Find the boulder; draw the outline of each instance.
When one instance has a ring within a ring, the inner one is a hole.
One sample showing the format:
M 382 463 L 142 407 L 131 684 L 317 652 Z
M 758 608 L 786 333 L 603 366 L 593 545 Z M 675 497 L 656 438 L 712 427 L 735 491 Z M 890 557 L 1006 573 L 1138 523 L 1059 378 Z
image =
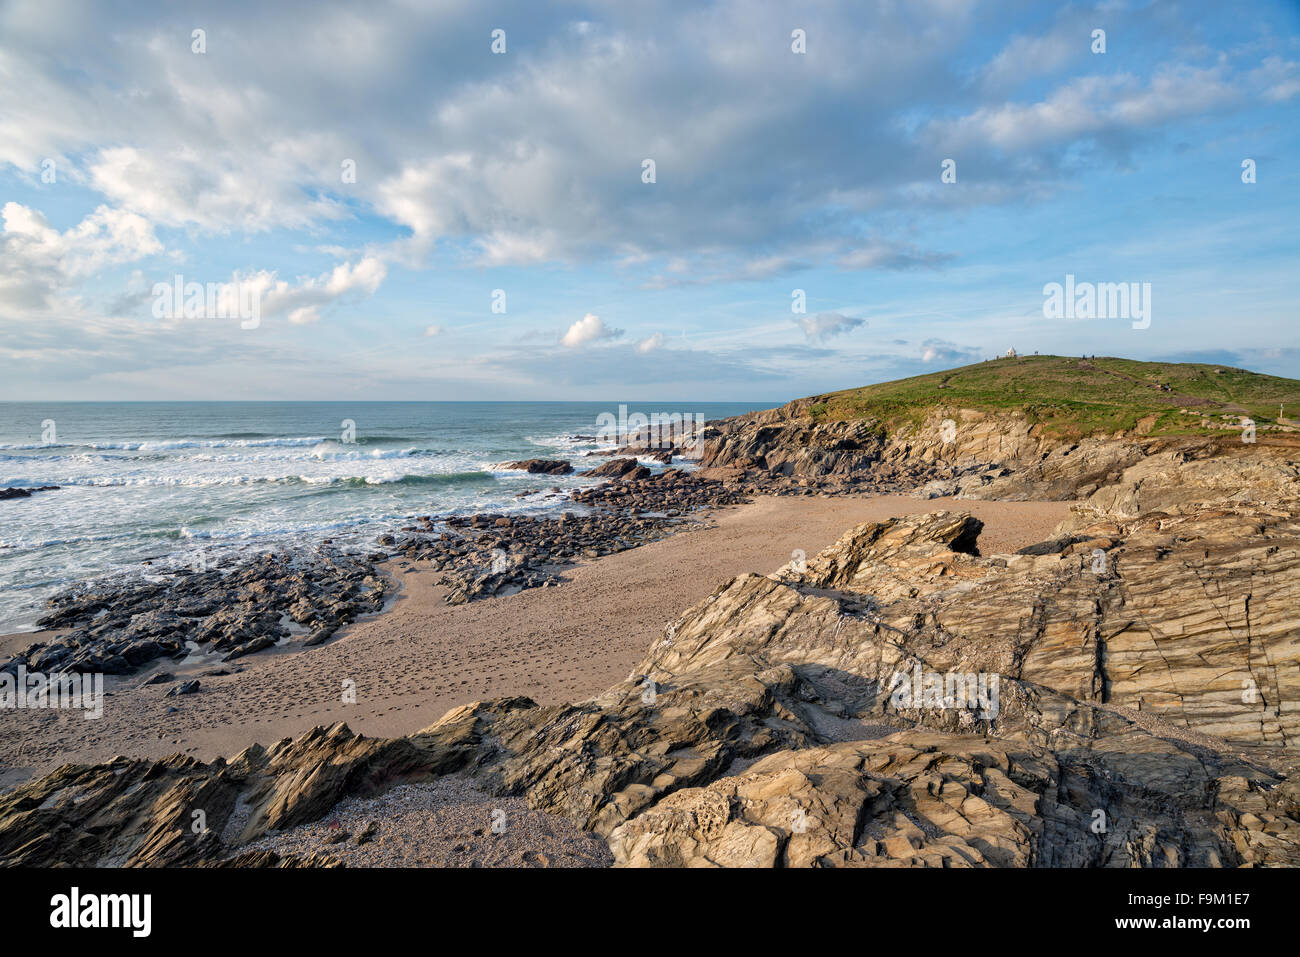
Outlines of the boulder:
M 519 470 L 534 474 L 550 474 L 557 475 L 568 474 L 574 471 L 572 465 L 568 462 L 563 460 L 530 459 L 503 463 L 500 468 L 508 470 Z

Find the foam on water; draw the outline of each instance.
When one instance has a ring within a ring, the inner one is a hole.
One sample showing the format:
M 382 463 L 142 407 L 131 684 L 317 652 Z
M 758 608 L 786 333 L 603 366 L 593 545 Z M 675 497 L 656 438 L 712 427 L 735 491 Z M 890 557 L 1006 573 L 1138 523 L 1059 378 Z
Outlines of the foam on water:
M 480 511 L 543 512 L 564 509 L 568 498 L 549 492 L 591 482 L 578 476 L 534 475 L 496 468 L 506 460 L 542 457 L 569 460 L 577 471 L 593 467 L 597 416 L 618 409 L 618 403 L 0 403 L 0 486 L 29 488 L 56 484 L 60 489 L 0 503 L 0 633 L 31 626 L 52 591 L 96 577 L 189 563 L 196 547 L 215 551 L 213 558 L 280 547 L 314 546 L 327 537 L 338 547 L 369 551 L 377 536 L 417 515 Z M 689 409 L 714 419 L 775 403 L 699 403 Z M 343 442 L 346 420 L 355 423 L 355 442 Z M 42 441 L 51 421 L 58 432 L 49 444 Z M 631 411 L 656 412 L 656 404 L 636 404 Z

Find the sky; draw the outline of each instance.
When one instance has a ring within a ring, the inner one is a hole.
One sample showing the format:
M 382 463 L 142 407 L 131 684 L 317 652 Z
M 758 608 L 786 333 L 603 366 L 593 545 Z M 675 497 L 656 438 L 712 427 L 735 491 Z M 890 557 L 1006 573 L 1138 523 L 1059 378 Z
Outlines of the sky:
M 967 364 L 1008 350 L 1215 362 L 1300 378 L 1300 121 L 1300 2 L 989 3 L 966 0 L 735 2 L 309 2 L 140 3 L 0 0 L 0 400 L 426 400 L 777 401 Z M 1148 318 L 1047 316 L 1045 286 L 1076 283 L 1135 283 L 1150 296 Z M 191 315 L 168 294 L 177 281 L 259 304 L 257 321 L 206 307 Z

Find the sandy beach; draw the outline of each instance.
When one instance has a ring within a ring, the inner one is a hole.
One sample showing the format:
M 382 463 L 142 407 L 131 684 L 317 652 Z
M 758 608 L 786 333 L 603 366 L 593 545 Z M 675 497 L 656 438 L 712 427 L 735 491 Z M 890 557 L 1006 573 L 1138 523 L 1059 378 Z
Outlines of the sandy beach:
M 1007 552 L 1044 539 L 1068 513 L 1068 503 L 962 501 L 882 497 L 760 497 L 751 504 L 715 511 L 710 526 L 575 567 L 561 585 L 449 607 L 434 571 L 397 559 L 386 567 L 402 587 L 387 611 L 354 624 L 323 647 L 275 649 L 223 665 L 217 658 L 181 668 L 163 661 L 130 678 L 107 678 L 104 718 L 86 721 L 80 713 L 31 710 L 7 713 L 0 727 L 1 784 L 7 787 L 64 763 L 102 761 L 119 754 L 157 758 L 180 751 L 207 760 L 339 721 L 368 736 L 393 736 L 416 732 L 459 704 L 492 697 L 522 695 L 543 703 L 589 699 L 628 675 L 666 623 L 734 575 L 747 571 L 770 572 L 789 561 L 796 548 L 811 556 L 859 522 L 940 509 L 967 510 L 986 523 L 979 544 L 983 554 Z M 192 695 L 165 697 L 173 683 L 144 685 L 150 676 L 165 669 L 180 678 L 199 677 L 202 687 Z M 19 648 L 33 640 L 32 634 L 5 637 L 7 648 Z M 344 702 L 344 682 L 355 682 L 355 703 Z

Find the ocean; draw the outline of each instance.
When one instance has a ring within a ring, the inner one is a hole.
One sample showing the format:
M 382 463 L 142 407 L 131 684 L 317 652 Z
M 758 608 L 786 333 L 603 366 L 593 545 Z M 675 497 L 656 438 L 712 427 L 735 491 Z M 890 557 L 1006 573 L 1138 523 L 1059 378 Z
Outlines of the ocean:
M 410 517 L 486 510 L 513 513 L 564 510 L 568 499 L 544 493 L 517 499 L 519 492 L 570 487 L 594 481 L 573 476 L 532 475 L 493 468 L 505 460 L 560 457 L 584 470 L 606 460 L 583 455 L 596 449 L 597 416 L 618 413 L 618 404 L 587 402 L 205 402 L 176 403 L 9 403 L 0 403 L 0 487 L 61 487 L 0 503 L 0 634 L 31 629 L 50 595 L 70 585 L 106 575 L 148 573 L 178 565 L 221 564 L 240 553 L 329 540 L 342 547 L 371 547 L 377 535 Z M 701 415 L 715 420 L 779 403 L 677 403 L 626 403 L 629 412 Z

